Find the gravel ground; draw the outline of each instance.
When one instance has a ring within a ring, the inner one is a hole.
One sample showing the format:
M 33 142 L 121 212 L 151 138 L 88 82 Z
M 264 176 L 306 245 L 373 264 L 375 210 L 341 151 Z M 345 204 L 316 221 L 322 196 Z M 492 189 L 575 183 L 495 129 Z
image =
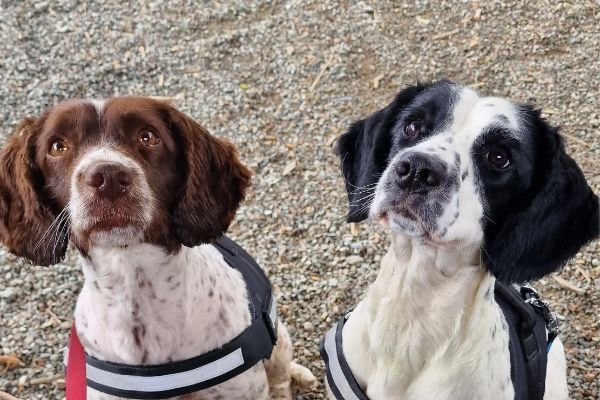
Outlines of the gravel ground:
M 71 1 L 0 1 L 0 141 L 9 134 L 22 116 L 39 113 L 43 108 L 69 97 L 103 97 L 120 94 L 136 94 L 174 97 L 176 104 L 215 134 L 228 137 L 238 146 L 243 159 L 255 172 L 252 189 L 230 233 L 252 253 L 269 273 L 280 294 L 280 313 L 294 336 L 296 357 L 322 378 L 322 365 L 316 350 L 320 337 L 347 308 L 356 303 L 375 274 L 389 240 L 373 222 L 351 227 L 345 223 L 346 197 L 331 143 L 352 121 L 386 104 L 399 89 L 418 80 L 449 77 L 491 94 L 537 103 L 553 123 L 561 125 L 571 154 L 577 159 L 598 194 L 600 190 L 600 39 L 600 2 L 579 0 L 571 2 L 539 1 L 413 2 L 409 5 L 358 1 L 197 1 L 177 2 L 143 1 L 141 6 L 109 0 L 91 3 Z M 22 362 L 0 373 L 0 388 L 24 399 L 63 399 L 61 358 L 82 278 L 72 255 L 53 268 L 32 267 L 0 250 L 0 356 L 16 355 Z M 600 243 L 596 242 L 581 251 L 558 276 L 575 287 L 567 289 L 551 276 L 537 285 L 563 319 L 563 338 L 568 355 L 570 390 L 573 399 L 600 399 Z M 324 399 L 321 386 L 302 399 Z

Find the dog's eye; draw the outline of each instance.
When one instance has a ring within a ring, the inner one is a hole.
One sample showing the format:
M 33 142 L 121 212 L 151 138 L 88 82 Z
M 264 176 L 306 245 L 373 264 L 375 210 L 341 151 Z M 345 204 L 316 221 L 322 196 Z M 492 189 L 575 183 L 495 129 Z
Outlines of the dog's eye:
M 147 130 L 145 130 L 140 133 L 139 141 L 146 146 L 150 147 L 154 147 L 160 143 L 160 138 L 154 132 Z
M 487 157 L 490 164 L 494 167 L 498 169 L 504 169 L 508 167 L 511 163 L 510 155 L 506 149 L 500 147 L 496 147 L 489 150 Z
M 425 127 L 422 121 L 419 120 L 415 120 L 404 126 L 404 132 L 406 136 L 410 139 L 413 139 L 425 132 Z
M 69 147 L 66 141 L 62 139 L 57 139 L 52 142 L 49 151 L 50 156 L 57 158 L 65 155 L 69 149 Z

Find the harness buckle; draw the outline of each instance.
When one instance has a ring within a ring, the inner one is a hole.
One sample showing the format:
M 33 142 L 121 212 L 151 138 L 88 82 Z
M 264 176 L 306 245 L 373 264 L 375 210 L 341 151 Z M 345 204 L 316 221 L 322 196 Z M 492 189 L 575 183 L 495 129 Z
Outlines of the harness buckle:
M 519 288 L 520 293 L 526 303 L 530 304 L 531 306 L 543 316 L 548 334 L 548 350 L 553 342 L 560 332 L 560 326 L 559 321 L 555 313 L 550 310 L 548 303 L 542 300 L 535 289 L 530 284 L 525 284 Z

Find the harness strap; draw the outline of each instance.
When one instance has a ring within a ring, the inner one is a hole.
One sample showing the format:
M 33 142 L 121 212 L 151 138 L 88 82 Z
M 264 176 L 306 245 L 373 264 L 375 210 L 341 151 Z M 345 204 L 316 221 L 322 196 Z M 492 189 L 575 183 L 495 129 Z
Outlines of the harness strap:
M 260 318 L 266 318 L 269 323 L 270 328 L 269 332 L 274 346 L 277 339 L 277 318 L 276 307 L 272 291 L 272 287 L 268 278 L 263 270 L 249 254 L 240 246 L 228 237 L 223 236 L 212 244 L 220 251 L 225 261 L 233 268 L 241 273 L 248 288 L 249 304 L 252 320 Z
M 330 329 L 320 344 L 320 353 L 326 365 L 326 377 L 330 390 L 337 400 L 369 400 L 356 381 L 352 373 L 343 353 L 342 340 L 342 333 L 343 327 L 349 315 L 349 313 Z
M 270 356 L 273 347 L 270 330 L 264 320 L 259 318 L 240 335 L 220 348 L 190 359 L 159 365 L 134 366 L 99 360 L 86 354 L 87 380 L 88 386 L 104 393 L 120 397 L 138 399 L 159 399 L 178 396 L 205 389 L 226 381 L 250 368 L 262 360 Z
M 75 323 L 73 323 L 69 339 L 68 356 L 68 362 L 66 372 L 66 396 L 67 400 L 81 400 L 87 398 L 86 391 L 87 393 L 85 360 L 85 353 L 82 345 L 79 340 L 76 330 Z
M 224 236 L 212 244 L 221 253 L 228 264 L 242 274 L 248 288 L 249 308 L 253 323 L 234 339 L 219 348 L 189 359 L 158 365 L 130 365 L 100 360 L 86 354 L 78 338 L 74 323 L 69 342 L 69 355 L 67 369 L 67 400 L 85 400 L 87 386 L 104 393 L 120 397 L 136 399 L 159 399 L 183 395 L 212 387 L 233 378 L 270 356 L 277 339 L 277 318 L 276 305 L 269 280 L 253 258 L 231 239 Z
M 545 383 L 548 342 L 546 336 L 546 323 L 543 315 L 534 307 L 524 300 L 520 293 L 513 288 L 496 280 L 495 291 L 495 298 L 502 310 L 508 324 L 509 334 L 509 347 L 511 362 L 511 378 L 515 391 L 515 399 L 542 400 L 545 392 Z

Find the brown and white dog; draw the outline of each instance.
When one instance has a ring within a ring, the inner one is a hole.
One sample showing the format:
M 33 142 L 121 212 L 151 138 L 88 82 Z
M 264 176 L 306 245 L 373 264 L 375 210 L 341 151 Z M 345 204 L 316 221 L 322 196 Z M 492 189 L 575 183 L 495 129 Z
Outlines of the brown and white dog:
M 238 336 L 251 322 L 246 284 L 239 272 L 231 268 L 210 242 L 224 233 L 232 220 L 250 182 L 250 171 L 239 162 L 234 146 L 228 141 L 212 136 L 201 126 L 166 103 L 143 97 L 116 97 L 104 101 L 70 100 L 49 109 L 38 118 L 27 118 L 17 127 L 0 156 L 0 241 L 14 253 L 40 265 L 50 265 L 62 261 L 70 241 L 79 251 L 85 282 L 76 304 L 75 319 L 79 336 L 87 354 L 101 360 L 132 365 L 152 365 L 187 359 L 220 347 Z M 190 399 L 292 399 L 292 379 L 304 388 L 315 381 L 310 371 L 292 362 L 292 345 L 286 329 L 280 322 L 277 333 L 278 340 L 271 357 L 228 381 L 184 397 Z M 88 389 L 88 399 L 111 399 L 116 398 Z

